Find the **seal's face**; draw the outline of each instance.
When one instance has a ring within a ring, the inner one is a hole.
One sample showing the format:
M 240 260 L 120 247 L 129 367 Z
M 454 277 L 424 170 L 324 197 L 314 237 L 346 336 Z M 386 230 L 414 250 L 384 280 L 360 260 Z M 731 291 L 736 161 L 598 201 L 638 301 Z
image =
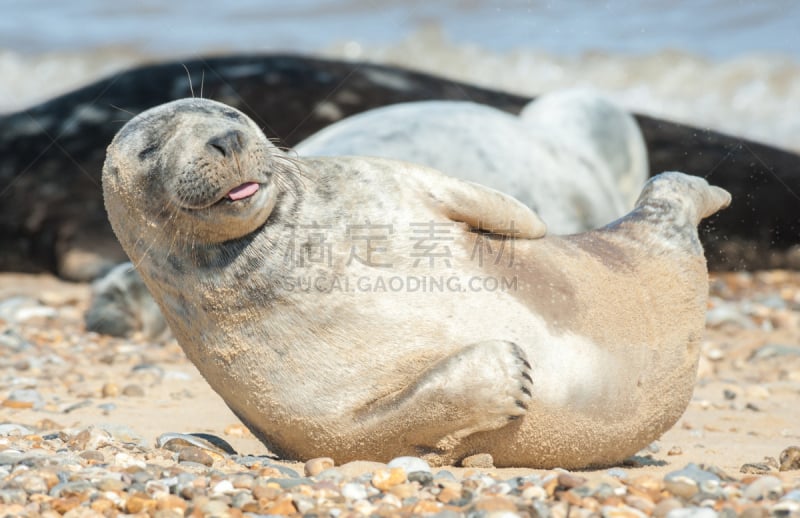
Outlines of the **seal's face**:
M 253 121 L 237 110 L 213 101 L 202 99 L 183 99 L 151 109 L 134 118 L 121 129 L 110 146 L 104 170 L 104 188 L 110 217 L 115 224 L 114 207 L 117 200 L 128 206 L 124 218 L 140 216 L 146 220 L 135 224 L 151 226 L 171 238 L 184 237 L 196 243 L 218 243 L 241 237 L 253 231 L 263 224 L 269 216 L 275 203 L 276 191 L 273 175 L 277 169 L 274 163 L 281 153 L 267 139 Z

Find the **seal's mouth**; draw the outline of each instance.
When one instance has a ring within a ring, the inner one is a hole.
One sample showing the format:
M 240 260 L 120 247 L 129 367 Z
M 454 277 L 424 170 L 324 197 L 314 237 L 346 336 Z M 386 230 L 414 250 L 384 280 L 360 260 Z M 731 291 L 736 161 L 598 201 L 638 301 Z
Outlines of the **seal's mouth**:
M 258 183 L 254 182 L 246 182 L 236 187 L 227 193 L 224 197 L 232 201 L 236 201 L 248 198 L 254 195 L 258 191 L 260 187 Z

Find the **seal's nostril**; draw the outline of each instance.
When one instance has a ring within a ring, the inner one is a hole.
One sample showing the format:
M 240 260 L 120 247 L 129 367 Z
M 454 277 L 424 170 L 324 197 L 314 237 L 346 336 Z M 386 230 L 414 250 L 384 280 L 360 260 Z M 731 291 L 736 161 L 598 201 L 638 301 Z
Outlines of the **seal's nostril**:
M 241 151 L 245 142 L 245 138 L 241 131 L 237 130 L 232 130 L 212 138 L 206 144 L 224 157 L 229 157 Z

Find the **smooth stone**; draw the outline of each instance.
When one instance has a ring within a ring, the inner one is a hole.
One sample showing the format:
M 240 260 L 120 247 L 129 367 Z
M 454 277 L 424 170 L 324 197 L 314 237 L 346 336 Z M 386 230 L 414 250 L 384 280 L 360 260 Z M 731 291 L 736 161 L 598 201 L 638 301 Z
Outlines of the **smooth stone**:
M 770 512 L 771 512 L 771 516 L 783 518 L 795 518 L 800 516 L 800 503 L 788 500 L 786 501 L 782 501 L 771 507 Z
M 207 453 L 198 447 L 192 446 L 185 446 L 178 451 L 178 462 L 192 462 L 206 466 L 212 466 L 215 460 Z
M 785 494 L 781 499 L 782 500 L 790 500 L 800 502 L 800 489 L 793 489 Z
M 96 407 L 104 412 L 104 414 L 108 414 L 113 411 L 117 409 L 117 405 L 114 403 L 104 403 L 97 405 L 98 406 Z
M 570 489 L 579 487 L 585 484 L 587 480 L 583 477 L 578 476 L 567 473 L 560 473 L 558 476 L 558 485 L 565 488 Z
M 145 397 L 145 392 L 144 388 L 139 385 L 135 384 L 125 386 L 122 390 L 122 395 L 130 397 Z
M 619 507 L 613 506 L 603 506 L 601 509 L 601 514 L 603 518 L 647 518 L 646 514 L 640 510 L 629 506 L 623 506 Z
M 33 433 L 30 429 L 24 426 L 19 424 L 9 423 L 0 424 L 0 436 L 8 436 L 12 435 L 19 436 L 29 435 Z
M 230 493 L 234 492 L 235 488 L 230 480 L 221 480 L 212 487 L 211 490 L 212 495 L 218 495 Z
M 45 404 L 44 400 L 39 392 L 33 389 L 18 389 L 10 392 L 7 398 L 7 401 L 18 403 L 26 403 L 31 404 L 34 409 L 39 409 Z
M 80 453 L 79 452 L 79 457 L 88 461 L 91 461 L 96 463 L 100 463 L 104 462 L 104 455 L 100 452 L 96 450 L 86 450 Z
M 360 484 L 354 483 L 347 483 L 342 486 L 341 491 L 342 496 L 348 499 L 353 500 L 361 500 L 366 499 L 368 495 L 366 487 Z
M 479 454 L 468 456 L 461 460 L 461 466 L 466 468 L 489 469 L 494 468 L 494 463 L 493 458 L 490 454 L 486 453 L 479 453 Z
M 365 474 L 369 474 L 373 473 L 379 469 L 385 469 L 387 465 L 379 462 L 365 461 L 352 461 L 335 468 L 347 478 L 355 478 Z
M 628 478 L 628 473 L 626 470 L 619 468 L 611 468 L 606 471 L 606 474 L 617 479 L 624 480 Z
M 675 509 L 670 511 L 666 514 L 666 518 L 718 518 L 718 513 L 712 509 L 704 507 L 687 507 L 685 508 Z
M 452 472 L 445 470 L 439 470 L 434 476 L 434 480 L 438 479 L 451 480 L 455 481 L 457 479 L 456 478 Z
M 252 468 L 255 466 L 266 466 L 275 467 L 272 462 L 271 458 L 264 456 L 259 456 L 247 455 L 243 456 L 235 455 L 231 457 L 236 463 L 244 466 L 248 468 Z
M 301 478 L 301 476 L 298 472 L 291 468 L 278 464 L 270 464 L 269 467 L 276 470 L 284 476 L 290 478 Z
M 98 427 L 91 426 L 82 430 L 67 440 L 68 447 L 78 450 L 96 450 L 100 448 L 111 444 L 113 438 L 111 433 Z
M 29 494 L 36 494 L 34 493 L 44 494 L 48 494 L 48 488 L 47 481 L 35 473 L 28 473 L 16 476 L 13 480 L 7 482 L 9 488 L 13 487 L 25 490 Z
M 408 473 L 407 478 L 409 482 L 416 482 L 423 486 L 427 486 L 432 484 L 434 478 L 432 472 L 419 471 L 416 471 Z
M 247 492 L 240 492 L 233 496 L 231 506 L 238 509 L 242 509 L 246 505 L 254 501 L 254 500 L 251 494 Z
M 405 469 L 394 467 L 396 468 L 379 469 L 374 472 L 371 482 L 374 487 L 383 491 L 387 490 L 399 484 L 404 483 L 407 479 Z
M 33 346 L 15 331 L 11 329 L 8 329 L 1 333 L 0 334 L 0 348 L 8 349 L 13 353 L 18 353 L 29 349 Z M 1 314 L 0 318 L 2 318 Z
M 319 481 L 326 481 L 335 483 L 339 483 L 345 479 L 345 475 L 337 468 L 331 468 L 319 473 L 315 478 Z
M 57 484 L 50 489 L 49 495 L 53 497 L 72 496 L 76 494 L 85 493 L 89 491 L 97 491 L 89 481 L 79 480 L 81 481 L 65 482 Z
M 727 324 L 736 326 L 743 329 L 756 329 L 756 325 L 753 321 L 747 314 L 745 309 L 741 308 L 738 304 L 728 303 L 723 303 L 708 310 L 706 317 L 706 322 L 708 327 L 717 328 Z
M 0 502 L 7 504 L 25 504 L 27 500 L 27 493 L 22 489 L 0 489 Z
M 96 484 L 98 490 L 103 491 L 116 491 L 121 492 L 125 490 L 126 485 L 123 481 L 118 478 L 114 478 L 111 476 L 106 476 L 99 480 Z
M 315 476 L 324 471 L 331 468 L 335 465 L 333 459 L 326 457 L 321 457 L 312 459 L 306 462 L 304 466 L 304 472 L 305 476 L 310 477 Z
M 530 486 L 522 490 L 520 496 L 523 500 L 528 501 L 532 500 L 536 501 L 541 500 L 546 500 L 548 496 L 547 491 L 543 487 L 536 485 Z
M 751 361 L 758 360 L 762 360 L 772 358 L 794 356 L 800 356 L 800 346 L 796 345 L 775 343 L 768 343 L 754 351 L 750 358 Z
M 101 389 L 101 394 L 103 398 L 117 397 L 120 392 L 119 387 L 116 383 L 108 382 L 103 385 Z
M 781 296 L 777 294 L 771 294 L 767 296 L 759 299 L 758 298 L 757 302 L 762 305 L 772 309 L 786 309 L 787 305 Z
M 299 477 L 297 478 L 268 478 L 267 483 L 273 482 L 278 485 L 283 489 L 290 489 L 302 485 L 313 486 L 314 482 L 311 478 Z
M 193 433 L 189 434 L 168 432 L 161 435 L 156 439 L 156 447 L 163 448 L 175 452 L 186 446 L 193 446 L 221 456 L 232 455 L 236 453 L 230 444 L 225 440 L 211 434 L 197 433 Z
M 234 488 L 239 489 L 244 489 L 251 490 L 254 484 L 254 477 L 249 474 L 240 474 L 238 475 L 233 475 L 230 479 L 232 484 Z
M 551 515 L 550 508 L 543 500 L 535 500 L 531 505 L 531 506 L 535 512 L 534 517 L 539 518 L 550 518 Z
M 226 502 L 219 500 L 210 500 L 199 508 L 205 516 L 228 516 L 229 506 Z
M 664 478 L 664 488 L 674 495 L 689 499 L 699 492 L 701 483 L 706 482 L 712 482 L 719 483 L 720 479 L 716 474 L 700 469 L 695 463 L 691 463 L 682 469 L 669 473 Z
M 743 494 L 744 497 L 753 501 L 765 499 L 776 499 L 783 495 L 782 481 L 778 478 L 773 476 L 763 476 L 750 484 L 744 489 Z
M 752 505 L 747 507 L 740 513 L 739 518 L 766 518 L 768 514 L 766 509 L 763 507 L 755 505 Z
M 765 463 L 746 463 L 741 466 L 740 472 L 744 474 L 756 474 L 760 475 L 767 474 L 775 469 L 769 465 Z
M 296 494 L 292 496 L 292 503 L 297 510 L 298 514 L 305 515 L 315 508 L 315 503 L 314 499 L 304 495 L 298 495 Z
M 431 473 L 431 467 L 426 461 L 417 457 L 407 456 L 403 456 L 392 459 L 387 465 L 390 468 L 403 468 L 406 473 L 421 472 L 426 472 Z

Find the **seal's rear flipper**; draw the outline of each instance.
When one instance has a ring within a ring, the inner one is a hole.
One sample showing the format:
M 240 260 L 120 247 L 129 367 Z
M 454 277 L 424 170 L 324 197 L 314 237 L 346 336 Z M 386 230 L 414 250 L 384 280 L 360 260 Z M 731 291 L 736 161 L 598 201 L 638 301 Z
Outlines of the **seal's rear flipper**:
M 663 207 L 653 212 L 664 219 L 668 218 L 677 219 L 686 218 L 688 223 L 695 226 L 703 219 L 728 206 L 731 202 L 731 195 L 724 189 L 711 185 L 703 178 L 689 175 L 678 172 L 665 172 L 651 178 L 644 187 L 637 203 L 637 207 Z M 664 210 L 667 206 L 671 210 Z

